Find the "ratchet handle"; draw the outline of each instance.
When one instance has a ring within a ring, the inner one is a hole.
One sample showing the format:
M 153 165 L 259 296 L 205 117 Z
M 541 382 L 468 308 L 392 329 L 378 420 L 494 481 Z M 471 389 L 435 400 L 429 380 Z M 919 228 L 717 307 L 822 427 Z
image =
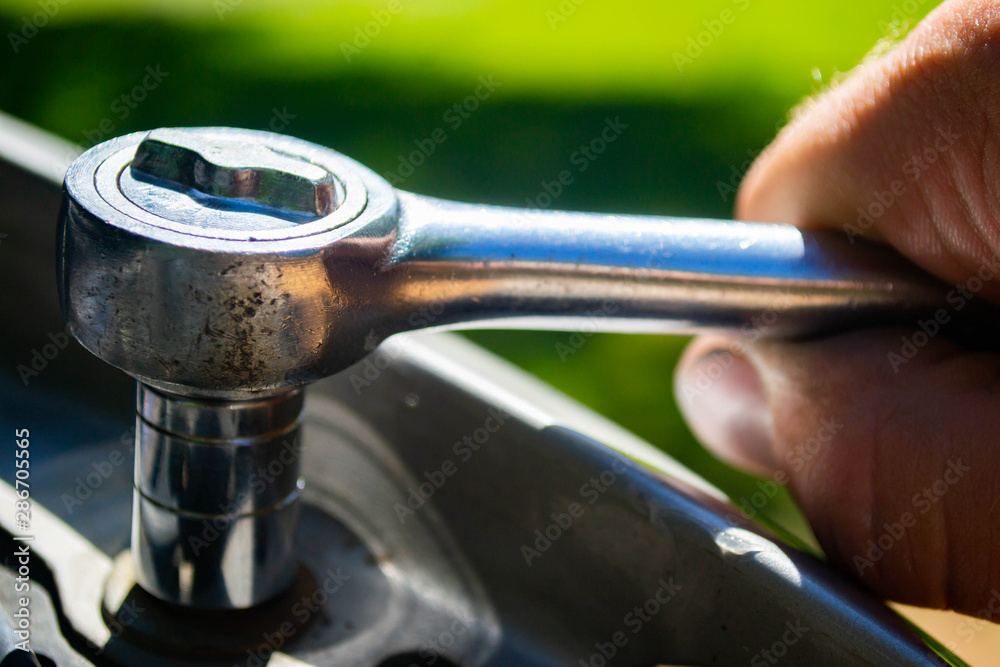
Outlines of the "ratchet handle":
M 427 326 L 458 328 L 498 327 L 572 329 L 599 314 L 605 331 L 678 333 L 751 328 L 760 334 L 795 337 L 884 324 L 916 324 L 918 319 L 946 306 L 950 287 L 916 267 L 887 246 L 852 240 L 835 232 L 802 230 L 789 225 L 662 217 L 605 215 L 538 211 L 455 203 L 399 192 L 401 211 L 397 241 L 382 274 L 393 279 L 395 311 L 385 313 L 394 332 Z

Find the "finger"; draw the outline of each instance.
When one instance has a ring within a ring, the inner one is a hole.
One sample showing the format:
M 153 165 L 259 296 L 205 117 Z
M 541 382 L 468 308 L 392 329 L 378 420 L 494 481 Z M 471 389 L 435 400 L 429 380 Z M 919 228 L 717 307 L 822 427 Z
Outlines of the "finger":
M 992 266 L 1000 248 L 1000 108 L 996 83 L 1000 78 L 1000 4 L 984 0 L 951 0 L 942 4 L 890 53 L 858 69 L 850 78 L 804 106 L 748 173 L 737 199 L 737 218 L 842 230 L 850 239 L 865 238 L 889 242 L 922 267 L 956 285 L 979 273 L 985 262 Z M 986 284 L 983 294 L 1000 302 L 1000 280 Z
M 677 381 L 678 399 L 696 434 L 723 458 L 738 464 L 749 462 L 776 483 L 786 485 L 798 500 L 825 551 L 833 561 L 885 597 L 905 603 L 976 613 L 989 608 L 990 599 L 1000 588 L 1000 458 L 997 454 L 997 435 L 1000 431 L 1000 355 L 971 354 L 940 338 L 931 340 L 917 355 L 902 364 L 892 364 L 889 354 L 900 350 L 901 336 L 913 332 L 882 330 L 856 333 L 810 343 L 759 343 L 745 348 L 723 338 L 705 339 L 691 347 L 682 362 Z M 728 354 L 738 372 L 718 374 L 710 369 Z M 763 404 L 763 416 L 747 416 Z M 703 377 L 715 375 L 715 381 L 706 385 Z

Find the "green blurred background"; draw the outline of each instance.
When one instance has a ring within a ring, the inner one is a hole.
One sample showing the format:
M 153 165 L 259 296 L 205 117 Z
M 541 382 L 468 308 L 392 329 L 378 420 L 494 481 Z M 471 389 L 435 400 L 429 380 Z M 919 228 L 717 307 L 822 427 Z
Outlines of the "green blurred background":
M 61 0 L 0 1 L 0 18 L 4 42 L 0 48 L 0 108 L 85 146 L 123 133 L 160 126 L 225 125 L 278 130 L 336 148 L 383 174 L 399 171 L 400 160 L 441 126 L 449 137 L 401 185 L 407 190 L 461 200 L 523 205 L 566 168 L 575 178 L 551 206 L 574 210 L 728 217 L 732 209 L 732 190 L 747 162 L 767 144 L 795 104 L 850 70 L 880 42 L 932 8 L 934 0 L 631 0 L 442 0 L 342 1 L 162 0 L 158 2 Z M 573 355 L 560 357 L 556 345 L 569 343 L 569 334 L 504 332 L 470 333 L 473 338 L 654 443 L 738 499 L 754 493 L 756 481 L 717 463 L 693 438 L 676 411 L 672 394 L 672 371 L 686 340 L 667 337 L 595 335 Z M 575 150 L 598 136 L 607 118 L 619 118 L 629 129 L 581 174 L 569 161 Z M 476 90 L 479 78 L 491 76 L 500 86 L 455 128 L 444 113 Z M 787 498 L 779 497 L 764 509 L 774 519 L 802 536 L 807 533 Z M 147 66 L 167 74 L 156 85 L 147 75 Z

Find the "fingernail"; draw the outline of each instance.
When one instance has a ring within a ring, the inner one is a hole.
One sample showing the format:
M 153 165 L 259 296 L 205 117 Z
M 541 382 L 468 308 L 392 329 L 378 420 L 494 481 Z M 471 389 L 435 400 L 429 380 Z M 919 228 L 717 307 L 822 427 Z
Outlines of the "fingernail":
M 773 450 L 773 424 L 765 390 L 757 370 L 747 358 L 728 349 L 716 349 L 700 352 L 696 345 L 692 348 L 693 358 L 682 362 L 675 389 L 677 401 L 691 429 L 703 444 L 724 460 L 758 474 L 767 474 L 775 469 Z

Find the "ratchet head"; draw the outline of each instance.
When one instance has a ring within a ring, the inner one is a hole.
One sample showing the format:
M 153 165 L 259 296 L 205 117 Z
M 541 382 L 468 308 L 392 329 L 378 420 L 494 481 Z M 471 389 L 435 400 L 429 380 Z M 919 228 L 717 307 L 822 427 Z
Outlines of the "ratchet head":
M 131 134 L 93 147 L 74 162 L 67 173 L 60 225 L 59 258 L 61 304 L 74 336 L 92 353 L 149 385 L 177 393 L 231 399 L 272 392 L 325 377 L 355 362 L 378 343 L 365 309 L 378 309 L 378 299 L 364 289 L 395 237 L 399 205 L 393 188 L 370 170 L 326 147 L 268 132 L 222 128 L 182 128 Z

